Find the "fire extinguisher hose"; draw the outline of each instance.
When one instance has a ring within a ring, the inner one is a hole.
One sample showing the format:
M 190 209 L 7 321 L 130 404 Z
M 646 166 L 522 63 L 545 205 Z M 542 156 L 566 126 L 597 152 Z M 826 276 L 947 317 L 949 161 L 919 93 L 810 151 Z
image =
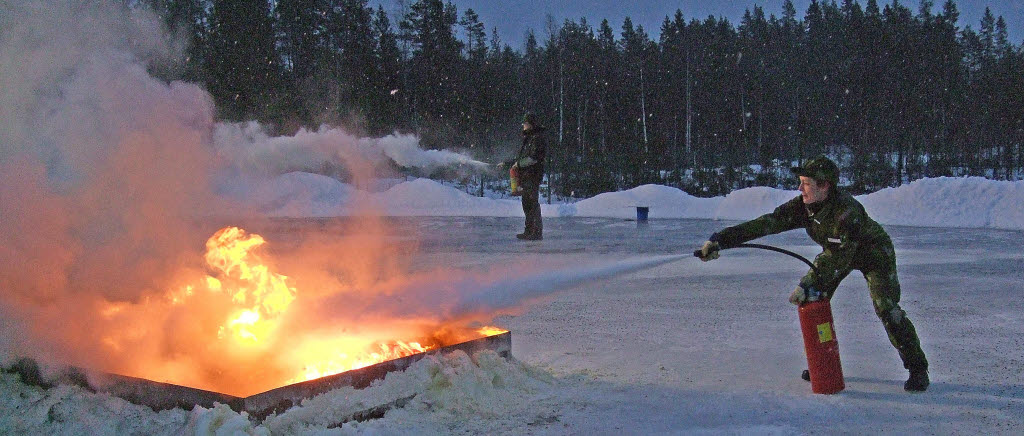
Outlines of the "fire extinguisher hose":
M 817 268 L 811 261 L 800 255 L 791 251 L 768 245 L 744 243 L 729 248 L 753 248 L 767 250 L 785 254 L 800 260 L 806 264 L 817 273 Z M 701 257 L 701 250 L 697 250 L 693 252 L 695 257 Z

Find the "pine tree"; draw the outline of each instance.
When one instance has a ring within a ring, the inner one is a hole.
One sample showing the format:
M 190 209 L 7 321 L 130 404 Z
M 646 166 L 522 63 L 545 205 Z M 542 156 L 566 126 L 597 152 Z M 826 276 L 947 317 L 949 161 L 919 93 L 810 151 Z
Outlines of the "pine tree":
M 376 42 L 373 37 L 372 11 L 367 5 L 367 0 L 330 0 L 327 16 L 329 21 L 327 27 L 330 71 L 338 83 L 335 104 L 336 115 L 348 123 L 364 127 L 368 117 L 367 112 L 377 100 L 373 98 L 376 85 L 374 78 L 377 69 L 375 55 Z
M 373 37 L 376 43 L 374 63 L 377 67 L 372 95 L 376 98 L 375 110 L 369 113 L 374 117 L 373 130 L 378 133 L 385 133 L 407 127 L 408 122 L 402 111 L 403 103 L 408 93 L 402 82 L 402 58 L 398 45 L 397 36 L 394 32 L 387 14 L 382 7 L 378 6 L 373 23 Z
M 455 38 L 454 27 L 457 22 L 457 11 L 451 3 L 444 4 L 439 0 L 416 0 L 400 23 L 401 37 L 409 43 L 411 48 L 410 70 L 414 127 L 421 133 L 429 133 L 422 129 L 427 125 L 434 127 L 431 135 L 424 135 L 426 145 L 440 146 L 440 138 L 449 137 L 451 132 L 442 131 L 441 127 L 454 128 L 462 102 L 462 96 L 458 94 L 460 87 L 458 72 L 462 59 L 460 55 L 462 44 Z
M 279 0 L 276 8 L 278 27 L 280 33 L 279 44 L 284 65 L 289 71 L 293 81 L 300 83 L 312 74 L 324 50 L 324 41 L 326 37 L 325 20 L 327 5 L 326 0 Z
M 485 27 L 479 20 L 479 16 L 472 8 L 466 10 L 463 17 L 459 22 L 466 34 L 466 56 L 472 59 L 481 59 L 486 55 L 487 49 Z
M 276 12 L 279 47 L 286 76 L 285 93 L 290 111 L 299 123 L 307 127 L 313 127 L 313 112 L 322 112 L 323 104 L 309 91 L 320 87 L 315 74 L 325 66 L 327 50 L 326 43 L 326 10 L 328 5 L 325 0 L 280 0 L 277 4 Z
M 485 125 L 493 122 L 487 115 L 488 100 L 492 95 L 489 91 L 489 87 L 493 85 L 493 72 L 489 71 L 487 58 L 488 50 L 484 25 L 480 22 L 477 14 L 471 9 L 467 9 L 459 23 L 462 27 L 465 33 L 466 62 L 460 64 L 468 73 L 460 75 L 464 78 L 459 84 L 461 89 L 459 93 L 463 96 L 462 103 L 458 109 L 458 124 L 462 133 L 466 136 L 465 140 L 470 148 L 474 148 L 483 143 L 483 132 Z
M 214 0 L 211 14 L 210 55 L 206 58 L 208 74 L 210 78 L 209 89 L 215 100 L 222 118 L 237 121 L 254 118 L 263 121 L 280 121 L 282 114 L 277 99 L 281 65 L 277 54 L 271 15 L 268 3 L 262 0 Z

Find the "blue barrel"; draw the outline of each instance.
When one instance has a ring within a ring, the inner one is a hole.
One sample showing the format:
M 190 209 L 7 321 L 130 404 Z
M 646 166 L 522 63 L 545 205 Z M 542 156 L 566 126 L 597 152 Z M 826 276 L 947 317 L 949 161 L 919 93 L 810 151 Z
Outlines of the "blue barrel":
M 649 207 L 643 206 L 636 206 L 637 221 L 647 221 L 648 219 Z

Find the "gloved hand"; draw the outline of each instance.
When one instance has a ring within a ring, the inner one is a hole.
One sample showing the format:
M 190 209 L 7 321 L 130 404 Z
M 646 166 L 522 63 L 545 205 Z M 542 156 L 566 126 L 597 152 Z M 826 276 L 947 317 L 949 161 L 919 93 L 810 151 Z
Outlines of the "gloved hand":
M 818 291 L 812 287 L 808 288 L 798 285 L 789 297 L 789 302 L 798 306 L 806 302 L 817 301 L 820 296 Z
M 710 241 L 706 241 L 700 249 L 700 259 L 705 262 L 716 259 L 720 257 L 719 250 L 720 250 L 720 246 L 718 242 Z

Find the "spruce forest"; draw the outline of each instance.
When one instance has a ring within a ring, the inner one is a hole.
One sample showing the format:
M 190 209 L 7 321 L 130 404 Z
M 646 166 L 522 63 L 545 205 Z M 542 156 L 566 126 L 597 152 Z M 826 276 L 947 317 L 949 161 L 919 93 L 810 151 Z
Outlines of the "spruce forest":
M 900 2 L 812 1 L 806 11 L 797 11 L 789 0 L 779 12 L 750 8 L 738 23 L 719 17 L 689 17 L 682 10 L 665 17 L 660 29 L 645 29 L 626 18 L 622 23 L 548 19 L 547 25 L 511 45 L 473 11 L 437 0 L 397 0 L 388 8 L 357 0 L 138 0 L 137 4 L 156 10 L 176 36 L 187 43 L 185 62 L 152 67 L 161 78 L 202 83 L 213 96 L 220 120 L 259 121 L 280 135 L 329 124 L 367 135 L 415 133 L 424 147 L 460 151 L 492 164 L 511 158 L 519 147 L 522 115 L 533 111 L 548 130 L 547 188 L 552 196 L 581 198 L 651 183 L 678 187 L 693 195 L 714 196 L 752 185 L 796 189 L 788 167 L 823 152 L 840 161 L 844 186 L 857 195 L 926 177 L 976 176 L 1015 181 L 1024 175 L 1024 50 L 1008 40 L 1005 21 L 986 10 L 979 24 L 960 26 L 957 2 L 922 1 L 911 7 Z M 477 185 L 499 182 L 502 173 L 477 176 Z

